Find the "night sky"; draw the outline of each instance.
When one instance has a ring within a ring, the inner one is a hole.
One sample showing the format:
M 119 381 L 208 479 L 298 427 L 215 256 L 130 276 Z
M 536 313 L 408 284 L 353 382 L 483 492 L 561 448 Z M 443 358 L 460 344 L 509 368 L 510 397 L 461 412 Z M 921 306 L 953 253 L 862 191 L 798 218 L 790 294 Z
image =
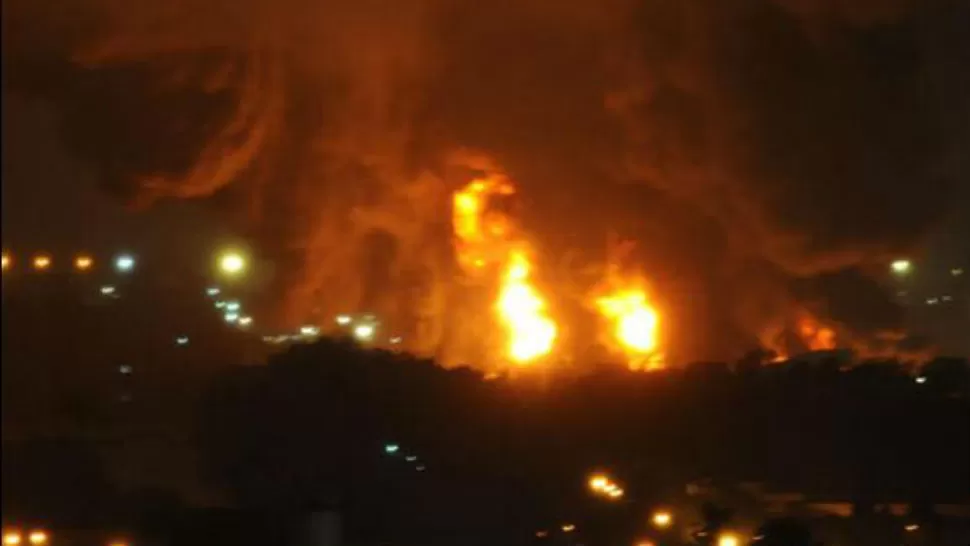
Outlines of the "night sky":
M 178 2 L 149 7 L 88 0 L 60 10 L 18 0 L 4 3 L 3 240 L 9 249 L 139 249 L 198 262 L 229 236 L 244 237 L 276 271 L 266 292 L 281 302 L 265 312 L 292 324 L 314 311 L 360 308 L 364 294 L 386 291 L 366 304 L 407 321 L 410 292 L 435 293 L 427 279 L 450 278 L 447 195 L 467 179 L 468 165 L 454 159 L 471 150 L 507 173 L 520 186 L 515 211 L 541 253 L 550 282 L 586 282 L 577 271 L 605 262 L 610 238 L 635 240 L 634 266 L 650 279 L 669 324 L 671 352 L 689 358 L 724 358 L 757 343 L 760 332 L 807 310 L 834 326 L 849 345 L 864 345 L 880 333 L 903 330 L 903 312 L 887 310 L 896 290 L 884 280 L 889 261 L 911 255 L 929 272 L 967 266 L 970 210 L 970 75 L 970 8 L 966 2 L 857 2 L 845 0 L 644 1 L 483 3 L 437 0 L 407 3 L 337 1 L 322 7 L 294 1 Z M 435 320 L 454 321 L 477 311 L 452 305 Z M 959 335 L 942 344 L 960 349 Z M 381 236 L 393 242 L 374 251 Z

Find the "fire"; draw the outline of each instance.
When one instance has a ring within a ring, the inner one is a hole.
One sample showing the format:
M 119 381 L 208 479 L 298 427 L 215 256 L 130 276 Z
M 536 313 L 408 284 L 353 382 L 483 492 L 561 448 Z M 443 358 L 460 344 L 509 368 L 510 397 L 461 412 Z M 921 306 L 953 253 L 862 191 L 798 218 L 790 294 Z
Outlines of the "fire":
M 806 313 L 798 320 L 798 332 L 805 346 L 812 351 L 831 350 L 836 348 L 836 336 L 834 330 L 828 327 L 821 325 L 818 320 Z
M 525 364 L 548 354 L 553 350 L 558 330 L 555 322 L 548 315 L 546 302 L 530 280 L 533 268 L 526 245 L 514 232 L 514 224 L 508 216 L 489 208 L 491 199 L 514 194 L 513 184 L 503 177 L 495 175 L 476 179 L 455 193 L 453 200 L 453 225 L 458 265 L 467 273 L 478 277 L 494 270 L 500 277 L 496 280 L 499 286 L 495 310 L 499 320 L 507 332 L 508 339 L 505 356 L 515 363 Z
M 622 352 L 626 355 L 629 367 L 635 370 L 652 370 L 664 368 L 663 358 L 659 350 L 659 330 L 660 320 L 659 313 L 651 304 L 641 281 L 622 280 L 615 272 L 611 272 L 606 282 L 606 287 L 598 291 L 600 295 L 594 298 L 595 309 L 610 323 L 612 329 L 609 337 L 610 345 Z
M 521 251 L 514 251 L 509 258 L 497 304 L 497 309 L 509 333 L 508 354 L 511 359 L 518 363 L 528 362 L 547 354 L 552 350 L 557 334 L 556 324 L 546 315 L 546 304 L 529 282 L 531 266 L 525 253 Z

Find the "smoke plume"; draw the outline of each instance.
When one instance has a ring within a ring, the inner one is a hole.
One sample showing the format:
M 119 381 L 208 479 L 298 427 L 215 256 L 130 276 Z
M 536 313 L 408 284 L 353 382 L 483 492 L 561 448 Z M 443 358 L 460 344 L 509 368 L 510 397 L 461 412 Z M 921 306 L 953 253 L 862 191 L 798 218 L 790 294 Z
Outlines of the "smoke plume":
M 5 86 L 50 99 L 61 115 L 64 138 L 77 155 L 97 167 L 106 189 L 138 205 L 166 198 L 208 199 L 232 214 L 279 266 L 276 293 L 287 296 L 278 310 L 283 321 L 366 307 L 407 326 L 421 353 L 441 354 L 461 322 L 481 321 L 480 309 L 458 296 L 449 238 L 449 195 L 482 166 L 458 151 L 474 150 L 517 182 L 515 213 L 547 258 L 547 273 L 563 285 L 582 281 L 582 265 L 602 261 L 609 232 L 637 241 L 637 257 L 660 297 L 674 355 L 710 359 L 755 343 L 768 326 L 782 324 L 808 308 L 852 338 L 899 327 L 893 322 L 876 324 L 866 314 L 885 316 L 883 303 L 844 307 L 827 301 L 840 290 L 798 290 L 852 279 L 873 288 L 868 268 L 916 245 L 943 218 L 968 165 L 953 158 L 968 146 L 970 45 L 967 37 L 970 9 L 964 1 L 748 0 L 559 0 L 478 1 L 448 0 L 281 0 L 126 2 L 115 0 L 79 0 L 58 4 L 10 0 L 3 5 Z

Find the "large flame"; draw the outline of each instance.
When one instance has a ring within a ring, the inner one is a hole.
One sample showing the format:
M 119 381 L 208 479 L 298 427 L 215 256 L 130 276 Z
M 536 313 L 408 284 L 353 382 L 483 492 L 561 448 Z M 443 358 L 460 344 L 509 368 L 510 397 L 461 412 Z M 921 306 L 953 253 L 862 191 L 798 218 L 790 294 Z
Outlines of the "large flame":
M 499 287 L 495 310 L 508 338 L 504 357 L 518 364 L 528 363 L 550 353 L 556 340 L 558 329 L 555 322 L 548 316 L 546 303 L 530 280 L 533 267 L 526 245 L 514 232 L 512 220 L 503 213 L 490 209 L 490 199 L 513 194 L 515 190 L 511 182 L 500 176 L 495 175 L 476 179 L 455 193 L 453 201 L 453 226 L 456 243 L 456 251 L 458 264 L 467 274 L 479 277 L 495 272 Z
M 508 355 L 516 363 L 525 363 L 546 355 L 552 350 L 557 334 L 557 325 L 547 316 L 545 303 L 534 287 L 529 284 L 531 265 L 524 251 L 516 250 L 511 253 L 503 279 L 502 286 L 497 303 L 497 308 L 509 334 Z
M 611 331 L 608 340 L 611 347 L 622 352 L 626 357 L 629 367 L 635 370 L 651 370 L 664 368 L 663 356 L 659 350 L 659 330 L 660 318 L 658 312 L 650 303 L 642 282 L 622 280 L 614 274 L 606 280 L 605 287 L 594 300 L 596 309 L 611 324 Z

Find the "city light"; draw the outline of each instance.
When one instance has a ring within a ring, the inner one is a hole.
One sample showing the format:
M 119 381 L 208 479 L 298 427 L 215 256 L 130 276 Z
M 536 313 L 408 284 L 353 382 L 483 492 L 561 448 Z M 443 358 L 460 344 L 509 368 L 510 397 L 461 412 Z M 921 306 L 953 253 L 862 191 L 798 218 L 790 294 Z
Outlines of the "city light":
M 390 338 L 389 342 L 392 344 L 398 344 L 402 343 L 403 339 L 399 336 L 395 336 L 395 337 Z
M 348 325 L 352 322 L 352 318 L 348 315 L 338 315 L 335 320 L 338 325 L 344 326 Z
M 905 531 L 910 532 L 914 532 L 919 530 L 920 526 L 918 524 L 912 523 L 914 524 L 908 524 L 904 527 Z
M 740 546 L 741 542 L 738 536 L 732 533 L 723 533 L 718 537 L 717 546 Z
M 589 479 L 589 487 L 594 491 L 600 491 L 605 490 L 609 483 L 609 479 L 603 475 L 595 475 Z
M 891 266 L 891 271 L 895 274 L 900 276 L 904 276 L 910 273 L 912 268 L 912 264 L 909 260 L 903 259 L 892 261 Z
M 8 531 L 3 533 L 3 544 L 6 546 L 15 546 L 20 544 L 22 539 L 21 534 L 17 531 Z
M 615 500 L 622 498 L 624 494 L 623 490 L 619 485 L 615 483 L 606 475 L 601 473 L 597 473 L 590 476 L 587 483 L 590 490 L 593 494 L 603 496 Z
M 209 297 L 213 297 L 218 296 L 221 292 L 221 290 L 217 287 L 210 287 L 206 289 L 206 293 Z
M 375 331 L 375 326 L 367 324 L 362 324 L 354 327 L 354 336 L 358 339 L 364 341 L 368 341 L 372 339 L 374 335 Z
M 538 538 L 544 538 L 548 536 L 548 531 L 542 530 L 538 531 L 536 531 L 535 536 Z
M 250 326 L 251 325 L 253 321 L 252 317 L 248 316 L 243 316 L 238 319 L 237 324 L 241 327 L 245 328 Z
M 43 545 L 47 543 L 49 538 L 46 532 L 38 530 L 31 532 L 28 536 L 28 542 L 32 545 L 38 546 Z
M 51 259 L 47 254 L 41 254 L 34 257 L 32 262 L 35 270 L 42 271 L 49 269 L 51 265 Z
M 225 309 L 230 312 L 237 312 L 240 310 L 241 304 L 237 301 L 232 301 L 225 303 Z
M 235 323 L 239 318 L 239 314 L 235 312 L 227 312 L 224 316 L 225 321 L 229 323 Z
M 636 543 L 635 546 L 656 546 L 654 542 L 649 540 L 644 540 Z
M 75 257 L 74 264 L 75 269 L 79 271 L 86 271 L 91 269 L 93 265 L 93 260 L 90 256 L 84 255 L 80 255 Z
M 176 344 L 182 346 L 187 345 L 189 342 L 189 337 L 187 336 L 177 336 L 175 340 Z
M 304 336 L 315 336 L 319 335 L 319 328 L 315 326 L 309 325 L 305 325 L 300 328 L 300 334 Z
M 955 277 L 963 275 L 964 271 L 962 268 L 954 268 L 950 270 L 951 275 Z
M 569 523 L 561 525 L 561 530 L 565 533 L 569 533 L 575 531 L 576 527 L 574 524 Z
M 7 252 L 2 252 L 2 270 L 7 271 L 12 264 L 12 260 Z
M 400 448 L 401 447 L 397 444 L 392 443 L 390 444 L 385 444 L 384 449 L 385 453 L 390 454 L 394 454 L 398 452 Z
M 417 457 L 413 455 L 409 455 L 405 457 L 405 460 L 408 462 L 413 462 L 417 461 Z
M 920 375 L 922 376 L 917 376 L 914 381 L 918 384 L 924 384 L 927 382 L 927 378 L 928 377 Z
M 237 276 L 243 273 L 247 267 L 247 261 L 243 254 L 237 251 L 224 251 L 218 258 L 218 268 L 221 273 L 230 276 Z
M 659 529 L 664 529 L 669 528 L 673 521 L 673 518 L 671 513 L 667 511 L 657 511 L 652 515 L 651 520 L 652 524 Z
M 115 262 L 115 268 L 118 272 L 125 273 L 131 272 L 134 268 L 136 263 L 134 257 L 127 254 L 123 254 L 116 257 Z

